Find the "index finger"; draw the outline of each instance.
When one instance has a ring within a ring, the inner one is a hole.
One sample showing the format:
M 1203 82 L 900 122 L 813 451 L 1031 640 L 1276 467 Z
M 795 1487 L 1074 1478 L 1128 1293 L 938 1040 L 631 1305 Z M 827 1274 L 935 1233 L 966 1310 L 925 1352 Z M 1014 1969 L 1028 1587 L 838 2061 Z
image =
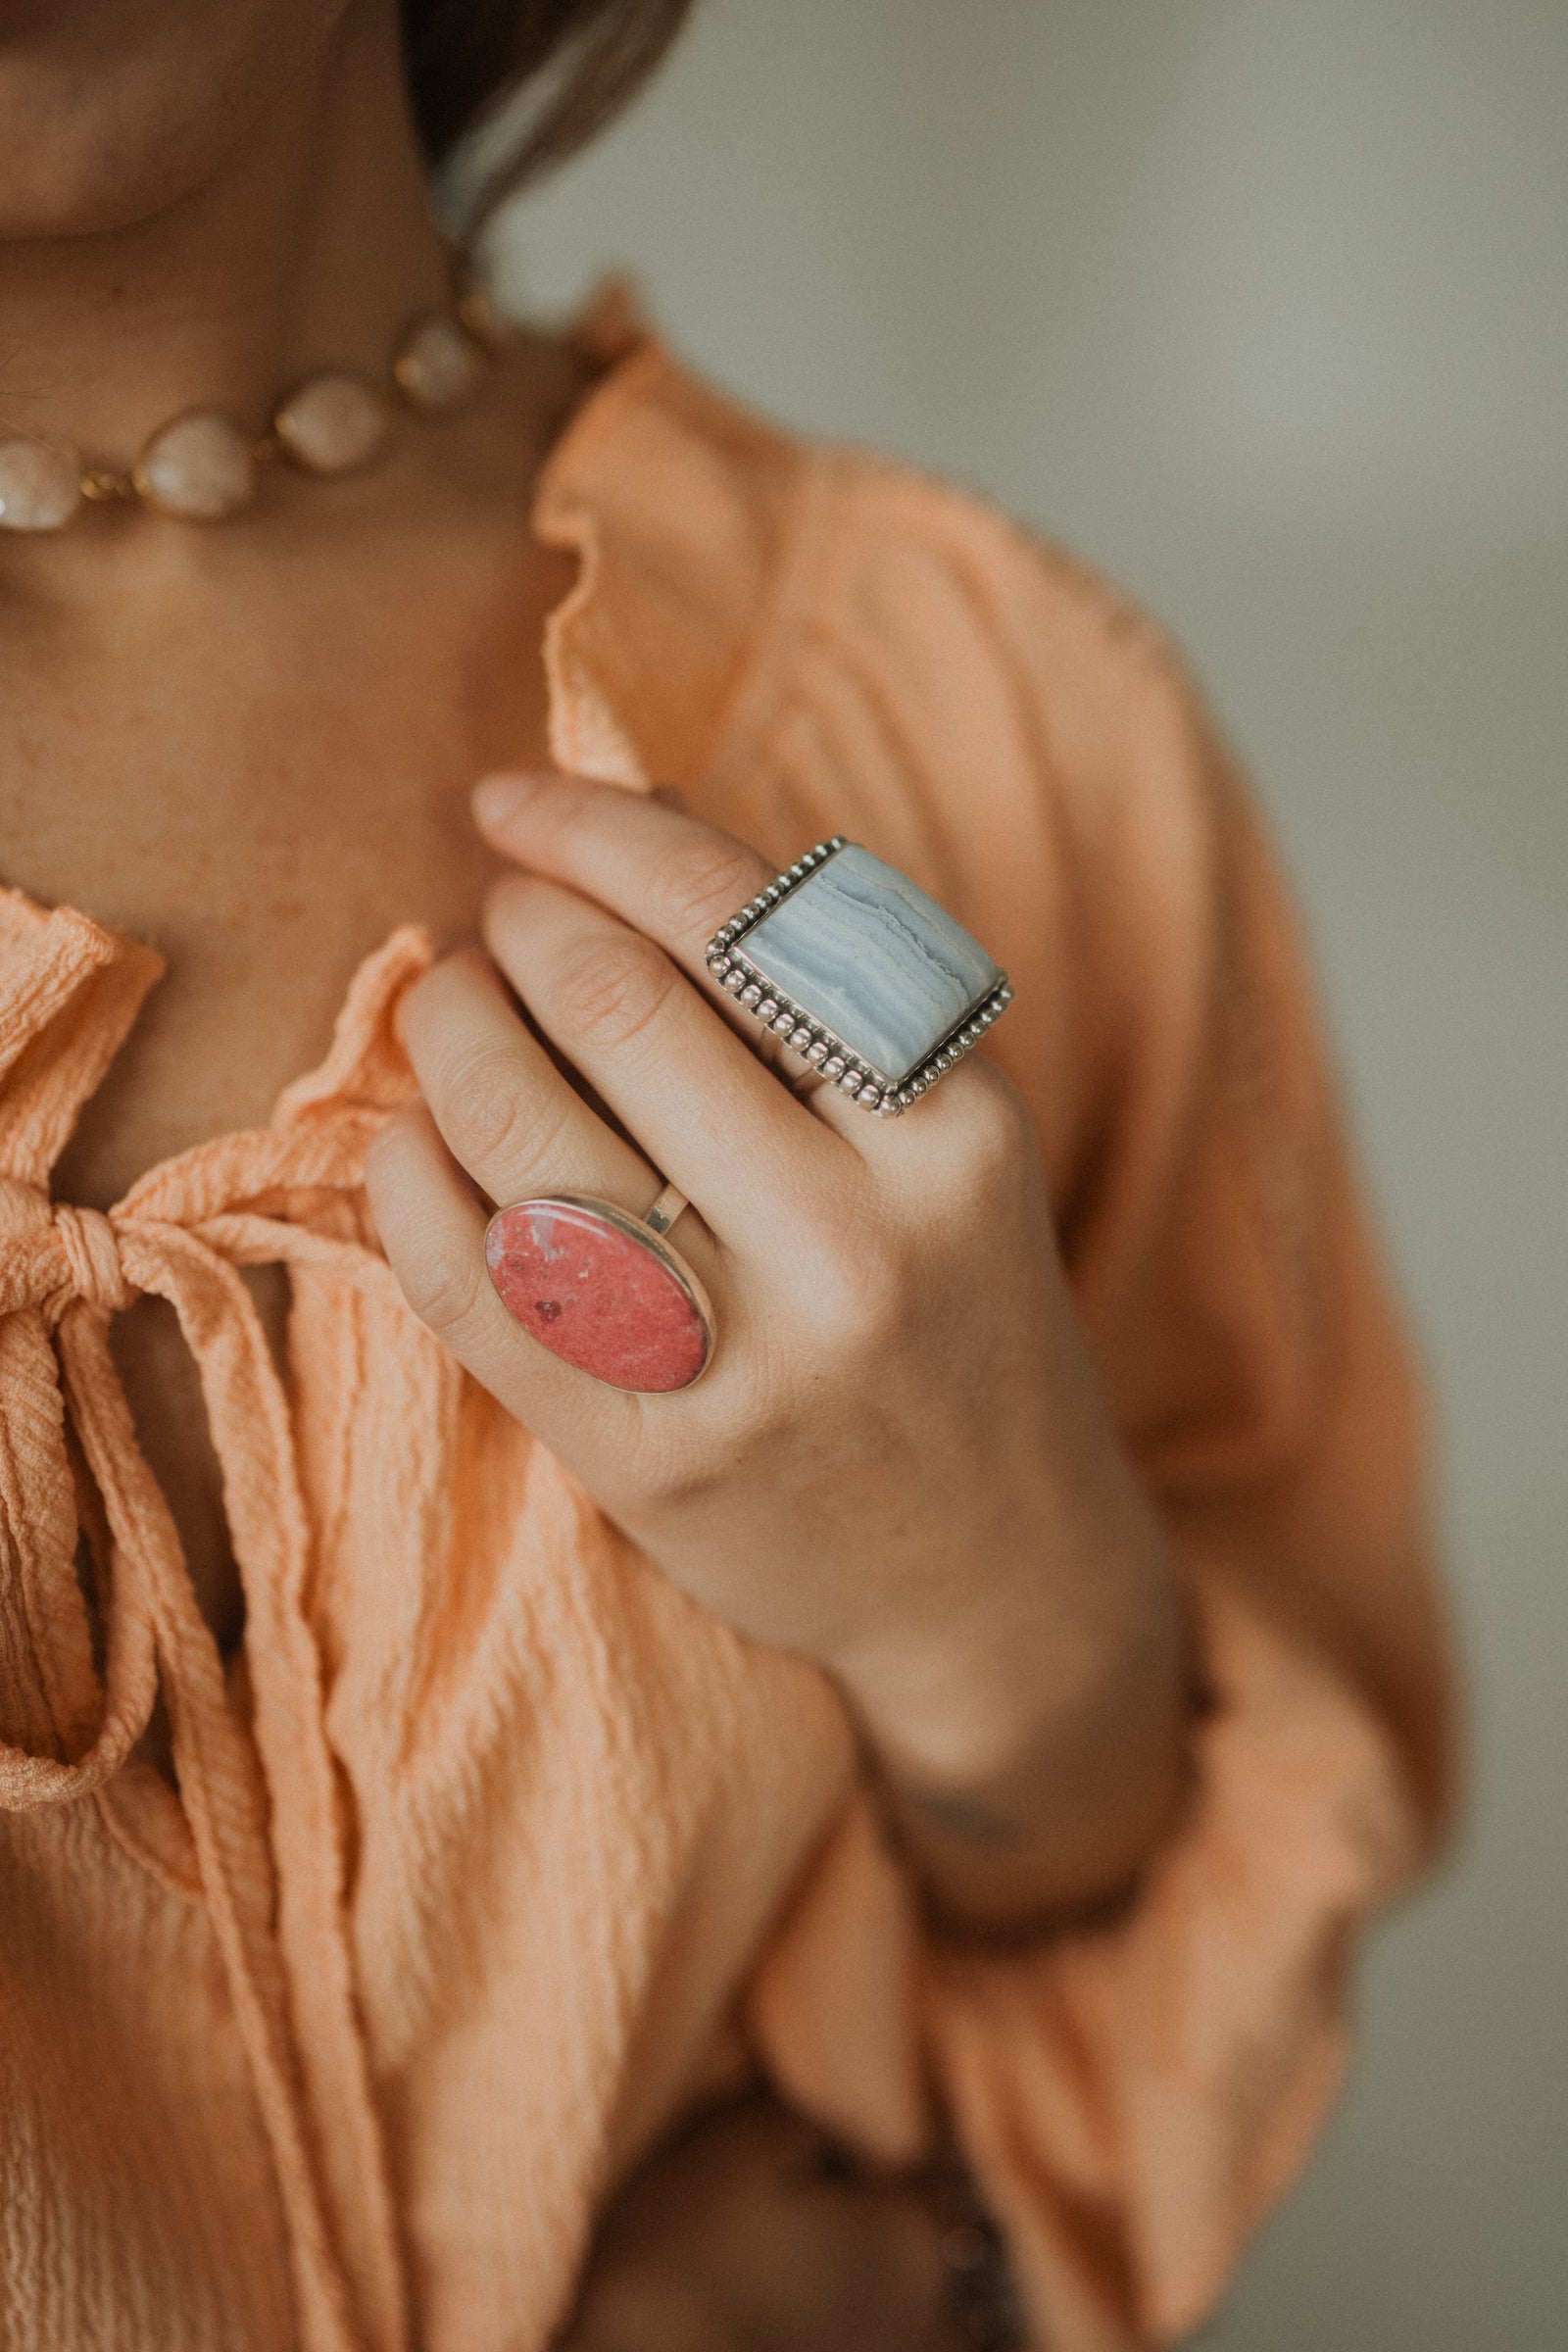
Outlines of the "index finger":
M 652 796 L 555 773 L 488 778 L 475 792 L 475 816 L 492 845 L 536 873 L 564 883 L 612 911 L 659 945 L 688 974 L 763 1062 L 773 1067 L 789 1048 L 782 1037 L 769 1035 L 717 985 L 707 966 L 707 950 L 719 929 L 777 880 L 777 869 L 742 841 Z M 802 1057 L 792 1055 L 788 1084 L 834 1131 L 865 1152 L 875 1149 L 866 1131 L 875 1125 Z
M 592 898 L 662 946 L 691 976 L 707 984 L 705 951 L 717 929 L 774 880 L 774 871 L 751 846 L 651 795 L 550 772 L 488 777 L 473 796 L 476 822 L 498 851 Z

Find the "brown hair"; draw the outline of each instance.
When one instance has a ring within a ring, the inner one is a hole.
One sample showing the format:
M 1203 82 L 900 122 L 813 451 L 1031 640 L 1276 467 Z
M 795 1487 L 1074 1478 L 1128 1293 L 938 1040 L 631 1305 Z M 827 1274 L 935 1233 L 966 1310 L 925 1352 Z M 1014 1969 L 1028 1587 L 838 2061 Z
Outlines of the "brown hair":
M 513 154 L 486 180 L 476 209 L 482 214 L 522 182 L 573 154 L 621 109 L 660 61 L 690 11 L 692 0 L 400 0 L 411 97 L 417 128 L 431 166 L 443 164 L 461 139 L 535 77 L 545 78 L 546 92 Z

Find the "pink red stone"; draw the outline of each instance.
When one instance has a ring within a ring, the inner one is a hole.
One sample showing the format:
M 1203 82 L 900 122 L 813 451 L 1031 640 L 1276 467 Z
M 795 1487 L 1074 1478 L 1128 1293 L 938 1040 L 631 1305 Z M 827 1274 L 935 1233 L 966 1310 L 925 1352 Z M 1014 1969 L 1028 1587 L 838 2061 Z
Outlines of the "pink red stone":
M 520 1203 L 496 1213 L 486 1232 L 486 1259 L 493 1285 L 512 1315 L 542 1346 L 581 1370 L 625 1391 L 661 1393 L 683 1389 L 699 1377 L 710 1354 L 711 1332 L 700 1305 L 650 1234 L 645 1240 L 584 1203 L 546 1200 Z

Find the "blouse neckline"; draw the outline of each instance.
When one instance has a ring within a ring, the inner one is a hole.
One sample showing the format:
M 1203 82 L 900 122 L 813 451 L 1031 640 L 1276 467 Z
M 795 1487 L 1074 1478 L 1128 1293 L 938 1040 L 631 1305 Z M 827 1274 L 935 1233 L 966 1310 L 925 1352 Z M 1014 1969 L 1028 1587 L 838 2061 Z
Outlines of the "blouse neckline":
M 612 279 L 598 288 L 567 331 L 571 340 L 601 369 L 542 462 L 529 523 L 542 545 L 578 556 L 577 577 L 545 623 L 549 748 L 560 764 L 646 791 L 652 779 L 632 726 L 640 693 L 654 682 L 654 664 L 640 662 L 638 615 L 612 606 L 633 602 L 636 578 L 637 518 L 617 515 L 623 442 L 638 440 L 637 410 L 682 379 L 624 281 Z M 44 1188 L 83 1105 L 106 1074 L 168 963 L 157 948 L 65 901 L 51 906 L 22 888 L 0 882 L 0 1176 Z M 147 1168 L 111 1211 L 167 1213 L 193 1168 L 219 1154 L 232 1173 L 247 1151 L 273 1159 L 264 1140 L 340 1108 L 385 1112 L 413 1090 L 389 1018 L 397 998 L 432 957 L 422 926 L 403 923 L 363 956 L 348 985 L 325 1056 L 283 1087 L 267 1128 L 222 1133 Z

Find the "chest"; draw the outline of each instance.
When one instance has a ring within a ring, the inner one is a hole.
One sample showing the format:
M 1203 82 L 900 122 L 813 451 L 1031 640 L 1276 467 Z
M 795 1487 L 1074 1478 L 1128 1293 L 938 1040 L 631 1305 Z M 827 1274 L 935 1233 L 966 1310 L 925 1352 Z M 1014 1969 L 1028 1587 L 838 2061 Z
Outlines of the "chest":
M 0 877 L 47 904 L 67 904 L 159 948 L 168 966 L 58 1170 L 62 1196 L 105 1207 L 148 1166 L 219 1132 L 265 1122 L 279 1087 L 320 1058 L 352 970 L 401 921 L 423 922 L 441 946 L 472 932 L 493 863 L 468 819 L 468 790 L 489 766 L 542 759 L 547 731 L 542 627 L 562 584 L 557 564 L 535 549 L 527 560 L 474 557 L 389 586 L 353 576 L 265 581 L 200 612 L 128 615 L 112 636 L 41 662 L 0 635 Z
M 49 905 L 69 905 L 159 948 L 168 966 L 55 1170 L 59 1199 L 107 1208 L 149 1167 L 218 1134 L 266 1123 L 280 1087 L 321 1059 L 353 970 L 400 922 L 422 922 L 440 947 L 473 932 L 493 863 L 468 819 L 468 790 L 486 768 L 543 758 L 548 709 L 541 647 L 546 615 L 569 582 L 556 561 L 514 535 L 419 564 L 257 577 L 189 607 L 124 613 L 89 645 L 0 628 L 0 879 Z M 241 1616 L 218 1472 L 188 1353 L 163 1302 L 145 1298 L 116 1320 L 115 1348 L 144 1448 L 175 1513 L 203 1606 L 223 1640 L 236 1639 Z M 270 1336 L 280 1352 L 287 1297 L 275 1267 L 252 1284 Z

